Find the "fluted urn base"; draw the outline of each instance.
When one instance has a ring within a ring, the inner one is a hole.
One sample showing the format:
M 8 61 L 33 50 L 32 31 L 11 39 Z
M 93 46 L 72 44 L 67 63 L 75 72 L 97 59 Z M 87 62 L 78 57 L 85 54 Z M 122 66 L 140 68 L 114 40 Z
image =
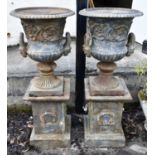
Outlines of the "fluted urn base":
M 31 80 L 30 91 L 30 96 L 45 96 L 58 95 L 62 95 L 63 93 L 63 86 L 64 80 L 62 76 L 58 77 L 53 74 L 54 69 L 56 66 L 57 65 L 53 62 L 49 63 L 38 63 L 38 65 L 37 66 L 40 72 L 40 76 L 36 77 L 35 77 Z
M 113 63 L 107 63 L 99 62 L 97 65 L 97 66 L 100 70 L 100 72 L 98 76 L 92 77 L 94 76 L 89 77 L 90 91 L 91 95 L 98 96 L 98 95 L 107 96 L 122 96 L 126 93 L 125 92 L 120 79 L 119 78 L 119 77 L 111 75 L 113 74 L 113 70 L 116 68 L 116 64 L 112 62 Z

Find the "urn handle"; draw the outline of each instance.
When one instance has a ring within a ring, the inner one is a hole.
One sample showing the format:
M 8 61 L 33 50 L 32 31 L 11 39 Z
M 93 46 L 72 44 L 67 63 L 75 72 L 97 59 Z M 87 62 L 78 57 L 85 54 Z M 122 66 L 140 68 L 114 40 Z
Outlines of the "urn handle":
M 129 33 L 128 37 L 127 48 L 127 52 L 126 56 L 129 56 L 134 53 L 134 52 L 136 45 L 136 38 L 134 33 Z
M 90 32 L 86 32 L 88 33 L 85 33 L 84 40 L 83 50 L 86 56 L 89 57 L 91 56 L 91 51 L 92 41 L 92 37 Z
M 24 41 L 24 33 L 22 32 L 20 33 L 19 44 L 19 50 L 22 56 L 25 57 L 27 56 L 27 47 L 25 42 Z
M 69 32 L 67 32 L 66 35 L 66 42 L 64 44 L 64 56 L 67 56 L 71 51 L 71 37 Z

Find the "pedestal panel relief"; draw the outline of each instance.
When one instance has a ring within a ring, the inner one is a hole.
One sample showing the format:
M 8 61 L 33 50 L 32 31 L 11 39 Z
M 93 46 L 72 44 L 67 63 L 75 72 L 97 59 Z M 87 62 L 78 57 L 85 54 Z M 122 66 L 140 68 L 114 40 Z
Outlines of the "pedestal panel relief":
M 97 122 L 99 126 L 109 126 L 114 125 L 114 113 L 109 112 L 105 111 L 102 111 L 102 113 L 101 111 L 97 117 Z
M 48 103 L 44 103 L 40 106 L 42 107 L 35 105 L 34 112 L 34 118 L 35 132 L 38 133 L 62 133 L 65 129 L 64 118 L 65 116 L 63 110 L 62 110 L 64 105 L 62 104 L 57 104 L 59 103 L 53 104 L 49 103 L 49 106 Z
M 89 110 L 90 124 L 90 128 L 92 132 L 104 132 L 108 131 L 115 132 L 115 130 L 119 130 L 121 126 L 121 117 L 123 109 L 123 104 L 121 103 L 106 102 L 103 104 L 99 103 L 95 103 L 91 102 L 89 104 Z

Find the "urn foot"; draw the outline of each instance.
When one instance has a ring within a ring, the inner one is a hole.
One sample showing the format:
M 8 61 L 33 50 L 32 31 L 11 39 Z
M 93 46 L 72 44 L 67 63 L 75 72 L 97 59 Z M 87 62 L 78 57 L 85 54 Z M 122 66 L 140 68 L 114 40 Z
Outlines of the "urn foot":
M 53 62 L 49 63 L 38 63 L 38 65 L 37 66 L 40 72 L 40 76 L 39 77 L 35 77 L 31 80 L 30 93 L 31 96 L 45 96 L 58 95 L 58 96 L 63 94 L 63 90 L 64 80 L 62 76 L 60 77 L 55 76 L 54 73 L 53 73 L 56 66 L 57 65 Z
M 36 87 L 34 83 L 39 81 L 40 79 L 44 85 L 44 83 L 48 84 L 48 82 L 53 82 L 51 81 L 53 80 L 49 81 L 50 79 L 50 77 L 47 77 L 47 79 L 42 79 L 39 77 L 35 77 L 35 78 L 31 80 L 31 82 L 29 90 L 29 95 L 32 96 L 36 97 L 39 96 L 62 96 L 63 94 L 64 83 L 64 79 L 63 76 L 59 76 L 58 78 L 60 82 L 61 80 L 61 84 L 56 87 L 52 88 L 48 87 L 50 88 L 40 88 Z
M 37 77 L 33 78 L 32 82 L 35 87 L 42 89 L 50 89 L 58 87 L 62 84 L 62 79 L 59 78 L 55 76 L 46 76 L 42 77 Z

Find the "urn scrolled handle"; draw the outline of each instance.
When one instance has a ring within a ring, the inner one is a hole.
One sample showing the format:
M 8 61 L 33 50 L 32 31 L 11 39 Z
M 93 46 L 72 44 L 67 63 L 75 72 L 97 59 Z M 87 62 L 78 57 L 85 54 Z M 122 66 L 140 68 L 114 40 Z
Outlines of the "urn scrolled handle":
M 92 41 L 92 37 L 90 32 L 87 32 L 84 37 L 84 41 L 83 50 L 86 56 L 89 57 L 91 56 L 91 51 Z
M 127 52 L 126 56 L 129 56 L 134 53 L 134 52 L 136 45 L 136 38 L 134 33 L 129 33 L 128 37 L 127 48 Z
M 64 56 L 67 56 L 71 51 L 71 36 L 69 32 L 67 32 L 66 35 L 66 42 L 64 44 L 64 54 L 63 52 Z
M 21 54 L 23 57 L 27 57 L 27 46 L 25 42 L 24 41 L 24 33 L 22 32 L 20 33 L 19 44 L 19 50 Z

